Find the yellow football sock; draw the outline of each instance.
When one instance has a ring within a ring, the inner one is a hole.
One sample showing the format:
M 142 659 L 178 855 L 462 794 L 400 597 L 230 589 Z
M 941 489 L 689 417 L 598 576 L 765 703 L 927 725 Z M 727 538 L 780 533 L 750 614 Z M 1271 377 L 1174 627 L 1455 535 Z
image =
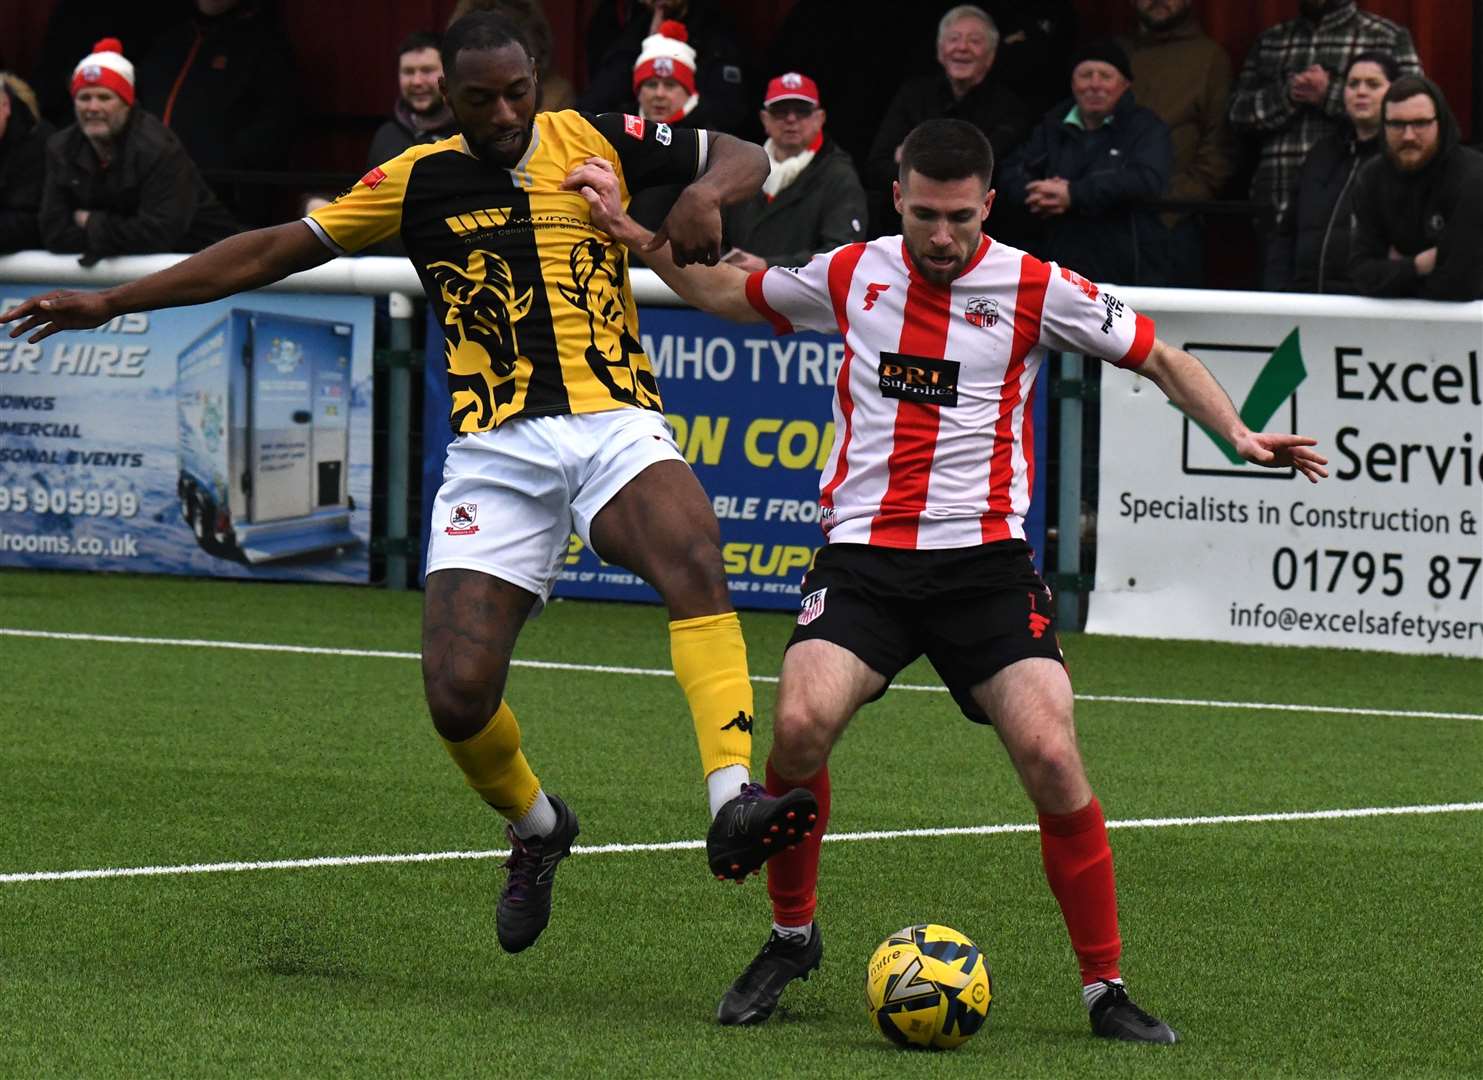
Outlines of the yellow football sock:
M 511 822 L 518 821 L 530 811 L 540 790 L 540 785 L 520 748 L 520 728 L 513 713 L 506 702 L 502 701 L 494 716 L 480 732 L 470 738 L 456 742 L 442 739 L 447 752 L 464 772 L 467 783 L 490 805 Z
M 748 675 L 746 649 L 738 617 L 734 612 L 673 621 L 669 623 L 673 667 L 678 681 L 687 698 L 695 726 L 703 771 L 707 775 L 718 769 L 735 764 L 750 769 L 751 733 L 753 718 L 753 694 Z

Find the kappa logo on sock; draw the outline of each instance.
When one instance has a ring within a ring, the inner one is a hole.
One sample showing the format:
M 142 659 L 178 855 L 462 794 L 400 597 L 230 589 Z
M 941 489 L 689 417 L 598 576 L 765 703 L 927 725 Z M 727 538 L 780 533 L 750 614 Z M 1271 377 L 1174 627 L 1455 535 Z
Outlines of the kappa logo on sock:
M 805 626 L 816 620 L 824 613 L 827 587 L 810 594 L 803 599 L 800 612 L 797 621 L 798 625 Z
M 739 710 L 738 714 L 722 727 L 720 730 L 724 731 L 732 728 L 736 728 L 744 733 L 751 733 L 754 723 L 753 717 L 747 714 L 743 711 Z

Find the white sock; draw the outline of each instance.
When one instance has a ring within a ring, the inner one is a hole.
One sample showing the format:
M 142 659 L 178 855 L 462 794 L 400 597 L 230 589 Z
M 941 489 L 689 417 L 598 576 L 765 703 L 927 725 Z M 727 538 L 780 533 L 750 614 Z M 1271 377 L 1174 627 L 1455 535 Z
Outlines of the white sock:
M 522 839 L 546 835 L 553 831 L 557 823 L 556 811 L 542 788 L 538 792 L 532 807 L 522 818 L 512 823 L 512 827 L 516 836 Z
M 811 940 L 813 933 L 813 923 L 798 927 L 785 927 L 775 922 L 773 922 L 773 932 L 782 936 L 794 938 L 801 938 L 801 943 L 806 944 Z
M 730 765 L 716 769 L 706 776 L 711 819 L 714 820 L 723 805 L 737 796 L 741 787 L 750 781 L 749 769 L 742 765 Z
M 1099 998 L 1108 992 L 1108 983 L 1118 986 L 1124 986 L 1122 978 L 1103 981 L 1099 980 L 1084 985 L 1082 989 L 1082 998 L 1085 1007 L 1089 1010 Z

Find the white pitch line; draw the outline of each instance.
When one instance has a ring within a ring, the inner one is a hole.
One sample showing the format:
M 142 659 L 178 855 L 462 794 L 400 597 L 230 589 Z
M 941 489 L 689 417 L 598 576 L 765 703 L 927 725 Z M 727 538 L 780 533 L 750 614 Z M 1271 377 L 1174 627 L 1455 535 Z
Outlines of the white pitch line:
M 353 649 L 267 643 L 175 638 L 163 638 L 43 631 L 0 627 L 0 636 L 142 645 L 210 648 L 243 651 L 257 651 L 368 658 L 420 660 L 420 652 Z M 1447 719 L 1483 721 L 1483 713 L 1471 713 L 1413 710 L 1391 710 L 1355 707 L 1110 695 L 1076 693 L 1076 701 L 1103 702 L 1264 711 L 1278 711 L 1419 719 Z M 537 669 L 674 678 L 670 669 L 513 659 L 512 666 Z M 946 688 L 940 685 L 893 683 L 890 689 L 945 694 Z M 753 674 L 752 682 L 777 683 L 778 677 Z
M 487 850 L 321 857 L 293 859 L 30 872 L 0 874 L 0 884 L 268 870 L 298 869 L 461 860 L 485 860 L 507 857 L 509 850 Z M 1189 817 L 1116 820 L 1106 822 L 1108 829 L 1135 829 L 1313 821 L 1407 815 L 1429 815 L 1483 811 L 1483 802 L 1453 803 Z M 824 835 L 825 842 L 866 841 L 1037 832 L 1038 826 L 1032 823 L 1010 823 L 993 825 L 865 831 Z M 687 840 L 655 843 L 619 843 L 572 846 L 573 855 L 621 854 L 704 849 L 704 841 Z

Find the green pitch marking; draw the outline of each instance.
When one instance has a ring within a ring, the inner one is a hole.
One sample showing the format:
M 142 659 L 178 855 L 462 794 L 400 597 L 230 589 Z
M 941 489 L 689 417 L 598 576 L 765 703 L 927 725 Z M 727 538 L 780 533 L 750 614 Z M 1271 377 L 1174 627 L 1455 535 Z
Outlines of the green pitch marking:
M 1263 431 L 1281 406 L 1304 380 L 1307 374 L 1300 348 L 1299 330 L 1296 326 L 1271 355 L 1239 409 L 1239 415 L 1243 423 L 1252 431 Z M 1244 460 L 1230 442 L 1199 421 L 1192 421 L 1200 427 L 1232 465 L 1243 465 Z

